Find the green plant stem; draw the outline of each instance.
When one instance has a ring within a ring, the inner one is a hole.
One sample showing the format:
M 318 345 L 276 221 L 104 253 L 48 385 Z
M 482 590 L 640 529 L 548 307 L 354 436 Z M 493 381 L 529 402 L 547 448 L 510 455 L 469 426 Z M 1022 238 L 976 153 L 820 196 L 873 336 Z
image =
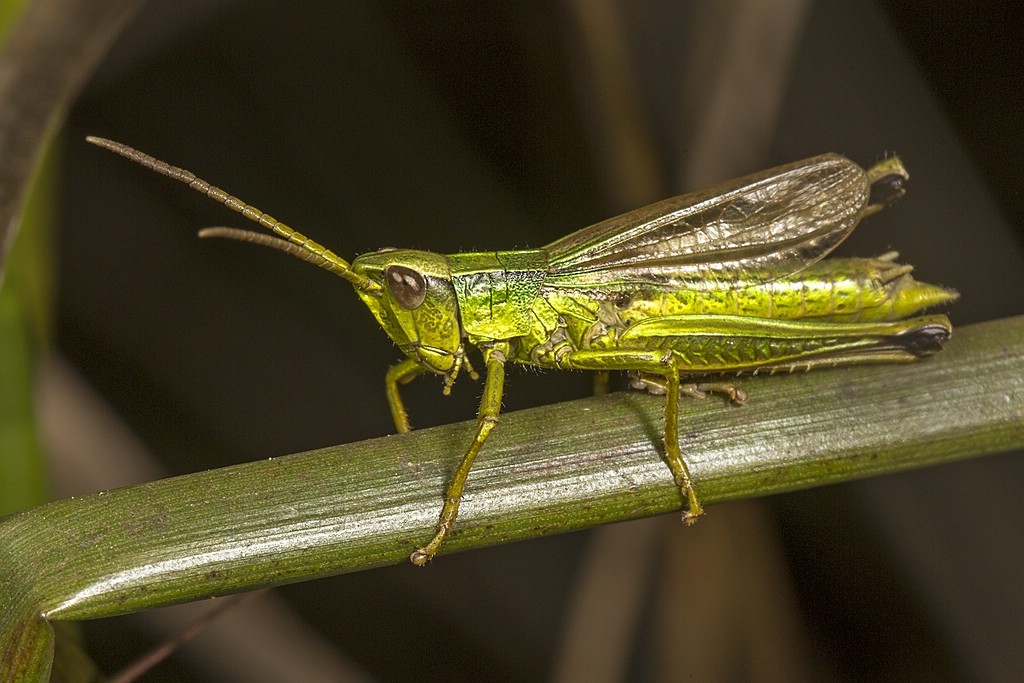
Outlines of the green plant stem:
M 414 547 L 431 537 L 446 483 L 476 425 L 467 422 L 194 474 L 48 504 L 0 520 L 0 581 L 6 588 L 0 598 L 3 656 L 10 656 L 17 623 L 29 614 L 46 619 L 86 619 L 403 562 Z M 1024 447 L 1024 320 L 1023 316 L 958 329 L 945 352 L 923 362 L 904 366 L 879 366 L 740 380 L 752 395 L 749 405 L 737 407 L 712 399 L 681 404 L 680 441 L 704 503 L 717 503 Z M 660 454 L 662 399 L 637 392 L 623 392 L 505 415 L 472 470 L 456 529 L 438 560 L 446 553 L 678 510 L 684 503 Z M 713 508 L 700 524 L 715 524 Z

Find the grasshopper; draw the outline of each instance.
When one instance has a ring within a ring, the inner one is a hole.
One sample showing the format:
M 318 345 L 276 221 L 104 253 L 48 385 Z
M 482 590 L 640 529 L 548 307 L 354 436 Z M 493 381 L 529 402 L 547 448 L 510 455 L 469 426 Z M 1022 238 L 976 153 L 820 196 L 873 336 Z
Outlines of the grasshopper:
M 838 154 L 819 155 L 647 206 L 575 232 L 539 249 L 442 255 L 425 251 L 386 249 L 360 256 L 351 263 L 281 222 L 192 174 L 117 142 L 89 136 L 88 140 L 205 194 L 277 235 L 220 227 L 203 229 L 199 236 L 235 239 L 278 249 L 347 279 L 406 358 L 388 370 L 384 387 L 397 432 L 411 430 L 398 387 L 427 371 L 442 376 L 446 395 L 462 371 L 478 379 L 466 354 L 470 345 L 482 353 L 486 374 L 475 434 L 448 487 L 433 539 L 410 555 L 411 562 L 422 567 L 435 556 L 454 525 L 466 480 L 476 457 L 499 418 L 507 362 L 542 368 L 631 372 L 633 386 L 665 395 L 664 457 L 688 506 L 683 519 L 690 524 L 704 512 L 678 442 L 678 401 L 680 394 L 698 397 L 714 391 L 740 404 L 748 398 L 744 389 L 724 382 L 681 384 L 681 377 L 799 370 L 878 362 L 911 362 L 940 350 L 952 330 L 946 315 L 914 315 L 958 297 L 955 291 L 913 280 L 911 266 L 898 264 L 895 251 L 875 258 L 822 259 L 850 234 L 860 220 L 903 194 L 908 174 L 899 159 L 891 156 L 866 170 Z

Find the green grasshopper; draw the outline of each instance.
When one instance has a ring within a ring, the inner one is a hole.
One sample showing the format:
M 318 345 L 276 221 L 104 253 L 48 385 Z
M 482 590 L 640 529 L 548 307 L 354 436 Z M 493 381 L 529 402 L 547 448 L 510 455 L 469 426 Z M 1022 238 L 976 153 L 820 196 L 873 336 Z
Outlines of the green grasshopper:
M 827 153 L 650 205 L 580 230 L 539 249 L 442 255 L 424 251 L 385 249 L 347 261 L 297 231 L 188 172 L 116 142 L 90 136 L 89 141 L 181 182 L 220 202 L 278 236 L 219 226 L 202 230 L 199 236 L 229 238 L 272 247 L 348 279 L 381 326 L 407 357 L 387 372 L 384 388 L 397 431 L 411 430 L 398 387 L 428 371 L 442 376 L 446 395 L 462 370 L 478 379 L 466 355 L 468 345 L 480 350 L 487 371 L 475 435 L 449 484 L 434 537 L 409 558 L 422 567 L 436 555 L 455 522 L 464 486 L 475 458 L 498 421 L 507 362 L 543 368 L 631 372 L 634 386 L 665 395 L 664 457 L 688 505 L 684 518 L 688 524 L 704 513 L 678 442 L 678 397 L 716 392 L 742 404 L 747 392 L 726 382 L 681 384 L 681 376 L 787 371 L 877 362 L 909 362 L 938 351 L 952 331 L 946 315 L 910 316 L 958 297 L 954 291 L 913 280 L 911 266 L 897 264 L 895 251 L 876 258 L 821 259 L 847 237 L 861 219 L 903 194 L 908 174 L 897 157 L 890 157 L 866 170 L 842 156 Z

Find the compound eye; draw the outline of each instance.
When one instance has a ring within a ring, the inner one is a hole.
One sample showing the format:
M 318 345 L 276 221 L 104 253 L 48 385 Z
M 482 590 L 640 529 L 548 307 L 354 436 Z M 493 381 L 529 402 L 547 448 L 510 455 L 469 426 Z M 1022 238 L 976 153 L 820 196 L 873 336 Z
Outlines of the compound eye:
M 385 271 L 385 278 L 391 292 L 401 307 L 407 310 L 414 310 L 422 304 L 426 295 L 426 286 L 424 278 L 419 272 L 401 265 L 389 266 Z

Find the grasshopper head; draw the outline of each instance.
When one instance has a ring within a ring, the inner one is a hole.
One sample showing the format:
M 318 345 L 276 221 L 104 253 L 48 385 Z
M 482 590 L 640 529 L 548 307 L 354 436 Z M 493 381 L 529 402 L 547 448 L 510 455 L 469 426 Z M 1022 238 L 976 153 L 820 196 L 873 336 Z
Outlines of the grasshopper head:
M 381 326 L 404 353 L 433 371 L 454 378 L 462 363 L 462 345 L 458 306 L 447 259 L 443 255 L 413 250 L 388 250 L 363 255 L 355 259 L 351 267 L 353 273 L 381 286 L 379 290 L 355 289 Z
M 89 137 L 88 141 L 121 155 L 156 172 L 182 182 L 259 224 L 275 236 L 227 227 L 213 227 L 200 231 L 200 236 L 229 238 L 274 248 L 329 271 L 349 281 L 384 329 L 402 351 L 431 371 L 445 375 L 447 391 L 463 365 L 472 373 L 463 353 L 458 305 L 447 259 L 443 256 L 427 252 L 407 250 L 384 250 L 359 257 L 351 264 L 316 242 L 254 207 L 197 177 L 189 171 L 168 164 L 123 144 L 101 138 Z

